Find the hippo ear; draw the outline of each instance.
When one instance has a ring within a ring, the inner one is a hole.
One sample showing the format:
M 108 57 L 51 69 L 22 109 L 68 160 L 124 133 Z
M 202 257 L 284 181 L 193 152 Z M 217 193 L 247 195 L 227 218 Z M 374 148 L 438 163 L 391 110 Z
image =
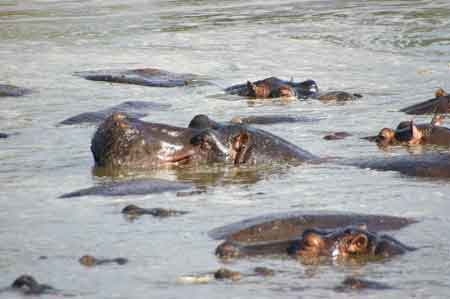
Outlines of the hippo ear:
M 442 88 L 438 88 L 435 93 L 435 97 L 437 98 L 438 97 L 443 97 L 448 95 Z
M 444 115 L 438 114 L 437 114 L 432 118 L 431 123 L 431 125 L 434 126 L 441 126 L 443 123 L 444 117 L 445 119 Z
M 249 91 L 250 94 L 256 94 L 256 88 L 257 88 L 256 84 L 253 83 L 249 81 L 247 81 L 247 87 Z
M 412 136 L 410 141 L 407 143 L 412 144 L 419 144 L 423 136 L 423 135 L 414 123 L 415 122 L 411 121 L 411 132 Z
M 323 247 L 324 243 L 324 241 L 321 235 L 313 232 L 309 232 L 303 235 L 303 241 L 306 246 L 311 246 L 319 248 Z
M 366 250 L 368 246 L 369 242 L 369 241 L 366 235 L 362 233 L 360 233 L 352 239 L 349 249 L 349 251 L 354 252 L 362 252 Z

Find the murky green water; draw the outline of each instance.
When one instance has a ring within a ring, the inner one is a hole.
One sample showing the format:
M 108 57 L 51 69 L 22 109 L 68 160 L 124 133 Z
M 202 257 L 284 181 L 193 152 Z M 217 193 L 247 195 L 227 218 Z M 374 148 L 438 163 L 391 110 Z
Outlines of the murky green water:
M 446 1 L 148 1 L 55 1 L 49 0 L 19 1 L 5 0 L 0 3 L 0 82 L 33 88 L 36 92 L 26 97 L 0 99 L 0 131 L 20 133 L 0 142 L 0 241 L 0 287 L 10 284 L 19 274 L 27 273 L 66 292 L 85 298 L 278 298 L 349 297 L 331 290 L 347 275 L 355 274 L 395 286 L 394 290 L 356 294 L 350 296 L 395 298 L 408 297 L 447 297 L 450 289 L 449 182 L 442 180 L 408 178 L 392 172 L 383 173 L 340 166 L 318 165 L 243 172 L 228 171 L 222 174 L 211 170 L 187 173 L 160 171 L 148 175 L 160 178 L 198 181 L 207 185 L 207 193 L 180 198 L 173 193 L 115 198 L 88 197 L 69 200 L 56 198 L 62 194 L 109 180 L 92 174 L 93 161 L 89 148 L 94 127 L 56 127 L 58 122 L 77 113 L 105 108 L 129 100 L 149 100 L 173 105 L 168 111 L 155 111 L 147 120 L 185 126 L 195 114 L 204 113 L 218 120 L 227 120 L 236 115 L 285 113 L 324 118 L 319 122 L 275 125 L 263 127 L 320 156 L 364 157 L 403 154 L 404 148 L 387 153 L 358 138 L 376 133 L 381 127 L 391 127 L 408 118 L 397 110 L 410 104 L 430 98 L 437 87 L 449 88 L 450 58 L 450 4 Z M 212 254 L 217 244 L 205 234 L 211 228 L 249 217 L 293 210 L 334 210 L 416 217 L 422 222 L 394 234 L 405 243 L 424 248 L 387 262 L 353 266 L 305 266 L 290 259 L 256 258 L 241 260 L 225 265 L 235 270 L 249 271 L 256 266 L 267 266 L 281 272 L 268 279 L 247 278 L 237 283 L 214 282 L 206 285 L 185 285 L 177 283 L 177 276 L 212 271 L 224 265 Z M 301 80 L 313 78 L 323 90 L 341 89 L 364 94 L 364 99 L 344 105 L 326 104 L 313 101 L 285 103 L 275 102 L 228 101 L 220 87 L 269 76 Z M 96 69 L 157 67 L 172 71 L 197 73 L 211 77 L 215 85 L 167 89 L 91 82 L 72 76 L 72 72 Z M 191 211 L 188 215 L 163 220 L 147 217 L 128 223 L 119 212 L 129 203 L 150 207 L 163 207 Z M 125 256 L 131 260 L 126 266 L 106 266 L 86 270 L 76 260 L 86 253 L 107 257 Z M 342 141 L 326 142 L 321 138 L 326 132 L 343 130 L 355 135 Z M 428 121 L 427 117 L 416 117 L 417 121 Z M 12 299 L 16 294 L 1 294 Z

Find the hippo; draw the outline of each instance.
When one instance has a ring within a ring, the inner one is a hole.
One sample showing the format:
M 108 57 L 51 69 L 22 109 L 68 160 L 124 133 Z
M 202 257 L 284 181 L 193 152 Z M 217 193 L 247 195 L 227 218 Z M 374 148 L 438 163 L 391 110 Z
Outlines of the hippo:
M 78 72 L 74 73 L 74 75 L 93 81 L 102 81 L 114 83 L 121 83 L 132 84 L 155 87 L 175 87 L 198 84 L 205 84 L 205 78 L 198 75 L 186 73 L 175 73 L 155 68 L 141 68 L 143 69 L 120 70 L 102 70 Z
M 163 124 L 146 122 L 128 117 L 122 113 L 114 113 L 99 126 L 92 139 L 91 148 L 96 166 L 109 168 L 148 169 L 171 166 L 193 165 L 201 163 L 224 163 L 236 166 L 243 165 L 255 165 L 264 163 L 283 162 L 298 164 L 308 161 L 318 161 L 318 157 L 279 137 L 263 130 L 240 124 L 220 124 L 203 115 L 196 116 L 190 123 L 188 128 L 177 127 Z
M 344 279 L 341 284 L 335 287 L 334 290 L 337 292 L 360 291 L 365 290 L 386 290 L 393 289 L 392 287 L 386 284 L 374 281 L 363 279 L 356 277 L 349 276 Z
M 326 257 L 338 260 L 346 260 L 354 258 L 360 258 L 366 260 L 388 258 L 393 256 L 402 254 L 416 249 L 406 245 L 387 235 L 379 235 L 374 232 L 368 231 L 366 226 L 364 224 L 357 226 L 349 226 L 332 229 L 325 229 L 313 228 L 305 229 L 302 235 L 293 239 L 277 241 L 244 244 L 228 240 L 219 245 L 216 249 L 215 253 L 218 257 L 228 259 L 256 255 L 279 254 L 287 254 L 294 257 L 299 257 L 307 259 L 317 259 L 321 257 Z
M 0 139 L 5 139 L 9 137 L 10 135 L 5 133 L 1 133 L 0 131 Z
M 325 257 L 331 257 L 335 259 L 345 259 L 353 257 L 372 258 L 386 258 L 406 253 L 406 252 L 415 250 L 415 248 L 406 245 L 387 235 L 379 235 L 373 232 L 368 231 L 364 225 L 360 226 L 349 226 L 333 230 L 316 229 L 316 228 L 305 230 L 301 238 L 292 242 L 287 249 L 288 254 L 293 255 L 310 258 Z
M 310 79 L 302 82 L 286 81 L 273 76 L 265 79 L 253 82 L 247 81 L 247 83 L 243 84 L 234 85 L 225 89 L 225 93 L 236 95 L 252 98 L 257 98 L 261 99 L 268 98 L 296 98 L 300 99 L 315 98 L 325 102 L 332 101 L 346 101 L 361 97 L 361 94 L 353 94 L 341 91 L 336 91 L 324 93 L 320 93 L 317 85 L 315 81 Z
M 105 109 L 93 112 L 88 112 L 82 113 L 72 117 L 66 119 L 60 122 L 59 125 L 73 125 L 88 124 L 93 125 L 98 124 L 106 119 L 107 117 L 116 112 L 121 112 L 125 114 L 129 117 L 136 118 L 141 118 L 149 115 L 148 111 L 162 110 L 166 110 L 172 105 L 166 104 L 161 104 L 152 102 L 140 101 L 127 101 L 118 105 Z
M 214 280 L 218 281 L 222 281 L 226 280 L 231 281 L 239 281 L 244 278 L 255 277 L 269 277 L 274 275 L 275 271 L 269 268 L 265 267 L 255 267 L 252 272 L 248 273 L 242 273 L 238 271 L 231 270 L 227 268 L 220 268 L 213 272 L 204 273 L 200 274 L 188 275 L 184 275 L 177 278 L 177 281 L 181 283 L 208 283 Z
M 124 207 L 121 213 L 127 216 L 132 218 L 137 217 L 143 215 L 151 215 L 155 217 L 165 217 L 181 215 L 187 214 L 189 212 L 184 211 L 180 211 L 171 209 L 157 208 L 147 209 L 139 207 L 135 205 L 126 205 L 128 206 Z
M 290 212 L 269 214 L 247 219 L 220 227 L 214 229 L 208 232 L 208 235 L 215 240 L 227 240 L 247 244 L 263 242 L 290 240 L 299 236 L 307 229 L 317 228 L 320 229 L 334 229 L 345 226 L 365 224 L 369 230 L 374 232 L 396 230 L 418 222 L 414 219 L 394 216 L 335 212 L 319 212 L 292 211 Z
M 59 196 L 59 198 L 69 198 L 87 196 L 117 196 L 138 195 L 142 195 L 175 191 L 189 189 L 193 186 L 188 183 L 182 183 L 159 179 L 135 179 L 133 180 L 129 180 L 105 183 L 98 186 L 91 187 L 68 193 Z
M 299 122 L 306 123 L 316 122 L 320 121 L 320 118 L 312 118 L 300 116 L 290 115 L 257 115 L 255 116 L 248 116 L 246 117 L 236 116 L 231 119 L 230 122 L 236 124 L 247 124 L 266 125 L 284 123 L 295 123 Z
M 343 131 L 340 131 L 336 132 L 332 132 L 324 136 L 323 139 L 328 141 L 335 140 L 341 140 L 346 138 L 353 135 L 350 135 L 352 134 Z
M 435 97 L 426 101 L 416 104 L 407 107 L 400 110 L 401 112 L 405 112 L 407 114 L 420 115 L 425 114 L 442 113 L 447 114 L 449 110 L 450 102 L 450 96 L 440 87 L 435 93 Z
M 109 259 L 107 258 L 97 258 L 93 256 L 89 255 L 85 255 L 79 258 L 79 263 L 87 267 L 91 267 L 99 265 L 112 264 L 123 265 L 129 262 L 126 258 L 120 258 L 122 257 Z
M 20 275 L 11 285 L 11 289 L 23 292 L 26 295 L 33 295 L 52 294 L 56 294 L 59 292 L 51 286 L 46 284 L 42 284 L 38 283 L 36 279 L 30 275 Z
M 435 153 L 427 153 L 411 155 L 403 155 L 386 158 L 374 158 L 369 160 L 357 161 L 354 160 L 343 162 L 353 166 L 382 171 L 397 171 L 406 176 L 439 178 L 446 179 L 450 178 L 450 154 L 437 152 Z
M 427 144 L 450 147 L 450 129 L 445 127 L 440 126 L 442 123 L 443 116 L 435 116 L 429 124 L 416 124 L 412 121 L 404 121 L 399 124 L 395 130 L 388 128 L 383 128 L 377 136 L 371 136 L 363 138 L 372 141 L 376 141 L 379 146 L 397 145 L 401 144 L 408 145 Z
M 0 97 L 17 97 L 29 94 L 32 92 L 30 89 L 20 87 L 12 85 L 2 84 L 0 84 Z

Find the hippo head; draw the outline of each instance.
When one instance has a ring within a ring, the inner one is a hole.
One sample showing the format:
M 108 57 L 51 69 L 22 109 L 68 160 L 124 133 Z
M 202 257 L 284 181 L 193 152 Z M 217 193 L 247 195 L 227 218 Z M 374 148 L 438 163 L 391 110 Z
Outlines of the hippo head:
M 296 90 L 288 84 L 272 84 L 271 80 L 266 81 L 264 80 L 259 82 L 253 83 L 247 80 L 247 92 L 248 92 L 247 96 L 257 98 L 292 98 L 296 97 Z
M 288 251 L 291 254 L 303 257 L 312 258 L 316 258 L 322 256 L 331 257 L 337 259 L 342 259 L 362 257 L 362 258 L 377 257 L 387 257 L 403 253 L 409 248 L 399 242 L 387 236 L 378 236 L 368 231 L 363 227 L 357 227 L 351 226 L 328 233 L 324 231 L 313 229 L 305 230 L 301 239 L 292 244 Z
M 298 83 L 291 82 L 290 84 L 296 91 L 296 93 L 299 98 L 307 98 L 316 96 L 318 94 L 319 90 L 317 83 L 313 80 L 309 79 L 308 80 Z
M 420 129 L 415 125 L 413 121 L 404 121 L 399 124 L 395 130 L 388 128 L 384 128 L 375 136 L 371 136 L 363 138 L 371 141 L 375 141 L 379 146 L 383 147 L 391 145 L 406 144 L 408 145 L 421 144 L 424 136 L 423 129 L 425 128 Z M 440 122 L 443 118 L 436 118 L 436 119 L 430 126 L 430 127 Z
M 150 123 L 131 118 L 122 113 L 115 113 L 104 121 L 97 130 L 92 139 L 91 149 L 97 166 L 117 168 L 149 169 L 166 165 L 181 165 L 199 162 L 218 162 L 227 160 L 229 156 L 226 149 L 220 147 L 220 143 L 214 140 L 215 136 L 212 132 L 215 123 L 210 122 L 206 123 L 201 118 L 189 128 L 184 128 L 155 123 Z
M 216 130 L 210 128 L 202 131 L 191 139 L 191 144 L 198 146 L 203 155 L 208 157 L 208 161 L 227 161 L 231 162 L 235 165 L 243 164 L 249 160 L 252 148 L 252 140 L 251 136 L 244 126 L 238 125 L 231 125 L 229 126 L 225 126 Z

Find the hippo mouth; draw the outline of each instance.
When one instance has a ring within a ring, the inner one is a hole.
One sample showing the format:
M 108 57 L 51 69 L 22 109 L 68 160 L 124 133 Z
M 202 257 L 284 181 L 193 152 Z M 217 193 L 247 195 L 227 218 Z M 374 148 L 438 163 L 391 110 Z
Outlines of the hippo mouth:
M 188 163 L 191 159 L 196 153 L 197 152 L 192 149 L 185 152 L 179 153 L 166 157 L 162 157 L 161 160 L 163 163 L 168 164 L 175 164 L 179 165 L 180 164 L 184 164 Z

